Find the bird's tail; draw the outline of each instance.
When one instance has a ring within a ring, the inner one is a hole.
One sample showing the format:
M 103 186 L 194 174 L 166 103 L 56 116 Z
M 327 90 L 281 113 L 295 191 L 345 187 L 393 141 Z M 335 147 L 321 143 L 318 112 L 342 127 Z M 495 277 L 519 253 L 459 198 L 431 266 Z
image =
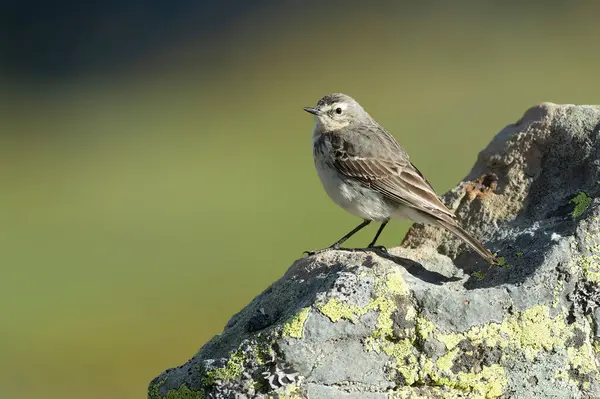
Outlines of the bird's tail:
M 451 222 L 437 218 L 437 222 L 443 227 L 455 235 L 462 240 L 467 244 L 474 250 L 485 260 L 489 263 L 495 265 L 499 264 L 498 259 L 475 238 L 466 231 L 453 220 Z

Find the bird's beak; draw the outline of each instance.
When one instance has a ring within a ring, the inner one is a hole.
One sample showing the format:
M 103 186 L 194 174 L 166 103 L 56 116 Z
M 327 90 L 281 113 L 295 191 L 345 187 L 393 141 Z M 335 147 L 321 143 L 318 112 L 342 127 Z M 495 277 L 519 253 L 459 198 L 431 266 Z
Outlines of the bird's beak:
M 302 108 L 307 112 L 318 116 L 319 115 L 321 114 L 320 110 L 319 110 L 315 108 L 307 107 Z

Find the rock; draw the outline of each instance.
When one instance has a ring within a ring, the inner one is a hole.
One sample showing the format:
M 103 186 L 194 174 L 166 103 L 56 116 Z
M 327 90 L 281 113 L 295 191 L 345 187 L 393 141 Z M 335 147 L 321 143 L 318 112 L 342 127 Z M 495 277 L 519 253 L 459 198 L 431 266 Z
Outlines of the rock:
M 600 208 L 598 204 L 600 168 L 600 107 L 544 104 L 529 109 L 517 123 L 506 126 L 479 155 L 473 170 L 461 184 L 443 197 L 465 227 L 483 240 L 504 261 L 501 267 L 490 267 L 446 232 L 429 226 L 413 225 L 401 247 L 386 252 L 330 251 L 296 261 L 285 275 L 229 320 L 222 334 L 213 338 L 185 365 L 165 371 L 150 383 L 149 398 L 427 398 L 600 398 Z

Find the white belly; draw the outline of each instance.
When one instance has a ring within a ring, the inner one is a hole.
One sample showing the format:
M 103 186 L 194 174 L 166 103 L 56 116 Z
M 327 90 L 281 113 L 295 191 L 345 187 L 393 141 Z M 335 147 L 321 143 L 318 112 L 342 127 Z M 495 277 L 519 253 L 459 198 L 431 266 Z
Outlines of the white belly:
M 315 165 L 322 184 L 329 197 L 338 205 L 350 213 L 363 219 L 369 220 L 380 221 L 387 220 L 394 216 L 396 209 L 386 201 L 384 201 L 382 196 L 378 193 L 362 186 L 357 182 L 350 182 L 341 178 L 335 169 L 326 166 L 326 161 L 319 159 L 315 159 Z

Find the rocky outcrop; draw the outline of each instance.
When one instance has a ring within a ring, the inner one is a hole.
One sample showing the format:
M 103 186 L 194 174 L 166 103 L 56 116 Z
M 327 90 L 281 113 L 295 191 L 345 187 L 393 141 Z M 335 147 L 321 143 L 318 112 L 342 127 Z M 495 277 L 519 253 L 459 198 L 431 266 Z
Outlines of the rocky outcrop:
M 519 121 L 504 128 L 479 155 L 473 170 L 461 184 L 443 197 L 469 231 L 481 238 L 502 260 L 500 267 L 490 267 L 449 234 L 433 227 L 412 226 L 401 247 L 386 252 L 332 251 L 295 261 L 286 274 L 230 319 L 223 332 L 211 340 L 185 365 L 164 372 L 150 383 L 149 398 L 526 398 L 600 398 L 600 210 L 596 198 L 600 191 L 600 107 L 544 104 L 529 109 Z

